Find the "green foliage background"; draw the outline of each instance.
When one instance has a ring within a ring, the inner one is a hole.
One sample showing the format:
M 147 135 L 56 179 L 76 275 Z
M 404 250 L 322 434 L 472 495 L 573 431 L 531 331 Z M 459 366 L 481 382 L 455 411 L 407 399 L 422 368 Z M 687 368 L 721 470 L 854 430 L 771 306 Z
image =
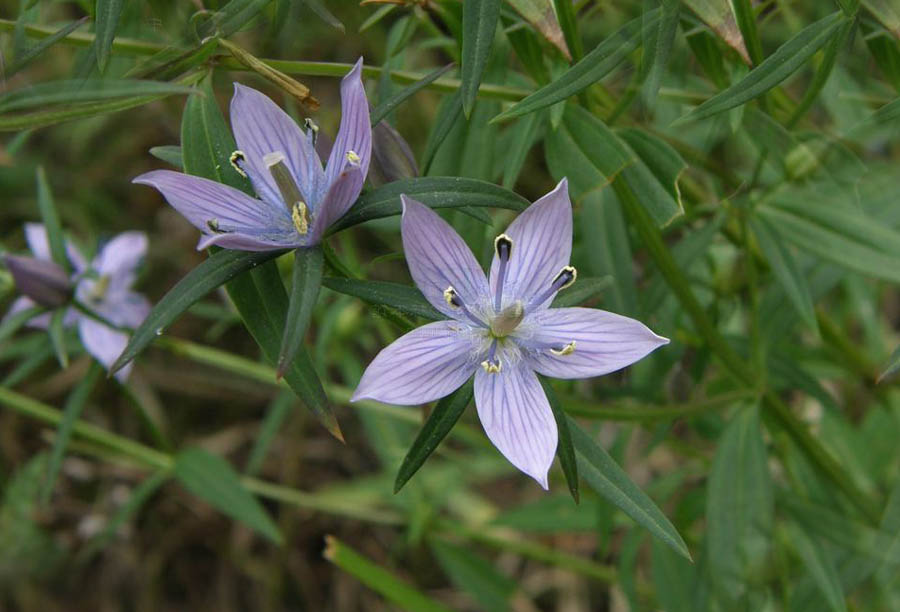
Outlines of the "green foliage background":
M 0 607 L 19 610 L 383 610 L 895 610 L 900 608 L 900 456 L 899 350 L 900 190 L 896 129 L 900 111 L 900 7 L 895 1 L 593 0 L 426 1 L 398 4 L 279 0 L 168 2 L 0 0 L 3 89 L 0 98 L 0 184 L 3 250 L 24 252 L 21 226 L 55 207 L 67 236 L 87 246 L 126 229 L 146 230 L 152 245 L 138 288 L 156 302 L 205 259 L 199 279 L 227 265 L 254 269 L 201 299 L 155 334 L 125 386 L 103 377 L 72 334 L 62 339 L 0 323 Z M 572 462 L 551 472 L 550 494 L 514 470 L 486 440 L 470 405 L 433 457 L 394 495 L 398 470 L 430 410 L 456 415 L 465 397 L 421 409 L 347 402 L 364 367 L 377 351 L 431 312 L 413 290 L 400 252 L 397 195 L 414 190 L 445 214 L 486 264 L 494 237 L 526 202 L 538 198 L 564 176 L 571 182 L 576 214 L 574 262 L 581 276 L 568 299 L 640 319 L 673 342 L 626 371 L 595 380 L 551 382 L 555 403 L 570 417 Z M 262 89 L 300 120 L 309 114 L 332 136 L 339 122 L 338 79 L 361 54 L 365 58 L 368 98 L 410 144 L 423 178 L 369 189 L 327 243 L 325 279 L 301 355 L 280 386 L 272 368 L 290 294 L 291 256 L 269 263 L 195 252 L 196 232 L 153 191 L 130 184 L 131 178 L 151 168 L 179 166 L 199 175 L 219 172 L 213 144 L 227 151 L 229 133 L 222 119 L 234 80 Z M 304 107 L 292 78 L 309 88 L 321 108 Z M 420 88 L 422 79 L 452 61 L 456 67 Z M 15 295 L 10 278 L 2 272 L 2 299 Z M 70 357 L 65 369 L 54 359 L 61 343 Z M 338 422 L 346 445 L 329 434 Z

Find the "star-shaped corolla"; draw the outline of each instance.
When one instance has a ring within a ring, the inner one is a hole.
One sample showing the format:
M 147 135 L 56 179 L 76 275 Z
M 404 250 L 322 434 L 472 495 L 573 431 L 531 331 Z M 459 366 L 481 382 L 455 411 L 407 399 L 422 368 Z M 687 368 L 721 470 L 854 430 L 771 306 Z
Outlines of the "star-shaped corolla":
M 450 394 L 475 374 L 474 392 L 478 415 L 489 439 L 514 466 L 536 479 L 544 489 L 559 439 L 555 419 L 537 375 L 568 379 L 595 377 L 625 368 L 667 342 L 636 320 L 593 308 L 549 308 L 557 292 L 574 283 L 577 271 L 569 265 L 572 243 L 572 212 L 565 178 L 554 190 L 531 205 L 495 241 L 495 253 L 488 278 L 461 237 L 431 209 L 403 195 L 402 236 L 405 254 L 413 280 L 430 303 L 450 319 L 431 323 L 406 334 L 380 352 L 364 373 L 352 400 L 368 399 L 401 405 L 414 405 L 429 402 Z
M 222 165 L 232 164 L 233 170 L 249 178 L 259 200 L 233 188 L 207 179 L 167 170 L 152 171 L 136 177 L 133 182 L 151 186 L 159 190 L 170 204 L 203 233 L 198 250 L 213 245 L 235 250 L 262 251 L 314 246 L 319 243 L 326 229 L 343 215 L 359 196 L 368 170 L 371 154 L 371 130 L 368 105 L 361 77 L 362 63 L 361 58 L 341 83 L 342 115 L 339 131 L 324 169 L 315 148 L 318 127 L 308 120 L 306 133 L 266 95 L 236 83 L 230 109 L 232 128 L 238 149 Z
M 145 319 L 150 310 L 150 304 L 144 296 L 131 290 L 136 277 L 136 269 L 146 254 L 147 236 L 140 232 L 125 232 L 114 237 L 101 248 L 91 263 L 72 244 L 66 244 L 66 251 L 72 271 L 70 281 L 74 289 L 74 297 L 84 308 L 97 316 L 93 316 L 69 306 L 63 319 L 66 327 L 77 326 L 80 338 L 86 350 L 108 369 L 126 347 L 129 335 L 120 328 L 135 328 Z M 47 234 L 43 225 L 30 223 L 25 225 L 26 240 L 33 255 L 39 262 L 52 262 Z M 34 307 L 37 302 L 23 295 L 14 301 L 7 316 Z M 46 329 L 50 322 L 50 313 L 45 313 L 30 319 L 28 326 Z M 131 368 L 130 364 L 115 375 L 121 382 L 127 378 Z

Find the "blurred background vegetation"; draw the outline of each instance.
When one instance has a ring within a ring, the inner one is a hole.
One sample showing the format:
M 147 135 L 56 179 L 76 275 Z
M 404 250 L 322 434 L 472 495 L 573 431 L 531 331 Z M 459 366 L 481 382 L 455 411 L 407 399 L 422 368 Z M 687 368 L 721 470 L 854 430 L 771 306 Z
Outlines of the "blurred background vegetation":
M 549 494 L 512 468 L 486 440 L 471 408 L 432 458 L 398 495 L 393 493 L 395 473 L 429 410 L 347 402 L 361 371 L 377 351 L 402 333 L 380 308 L 324 288 L 308 336 L 308 348 L 343 429 L 346 445 L 335 440 L 274 377 L 223 291 L 207 295 L 142 354 L 126 386 L 101 378 L 89 393 L 65 447 L 59 417 L 92 367 L 73 334 L 68 340 L 72 363 L 61 370 L 46 333 L 24 329 L 0 340 L 0 607 L 12 610 L 752 610 L 900 610 L 899 393 L 888 370 L 900 320 L 900 183 L 896 126 L 900 111 L 900 8 L 893 1 L 581 0 L 571 5 L 540 0 L 505 1 L 477 103 L 468 116 L 459 111 L 457 70 L 413 95 L 386 118 L 409 144 L 423 175 L 483 178 L 534 200 L 568 175 L 575 195 L 575 264 L 582 276 L 602 280 L 586 304 L 639 318 L 673 343 L 626 371 L 595 380 L 555 382 L 561 405 L 582 423 L 671 520 L 691 550 L 691 564 L 588 488 L 574 504 L 560 470 L 553 468 Z M 0 2 L 3 98 L 54 80 L 62 93 L 98 79 L 142 78 L 168 82 L 209 73 L 220 108 L 226 109 L 234 81 L 262 89 L 301 121 L 308 113 L 289 94 L 236 63 L 224 47 L 171 64 L 215 30 L 258 58 L 287 60 L 277 66 L 309 87 L 322 106 L 313 115 L 325 134 L 335 134 L 340 116 L 338 78 L 357 57 L 396 74 L 369 72 L 366 84 L 372 108 L 439 67 L 460 60 L 461 2 L 436 0 L 398 4 L 313 0 Z M 0 111 L 0 244 L 11 253 L 25 251 L 22 222 L 39 220 L 35 171 L 43 166 L 67 235 L 87 248 L 125 229 L 147 231 L 151 247 L 137 288 L 155 302 L 207 255 L 195 251 L 197 233 L 153 191 L 129 183 L 136 174 L 166 165 L 147 151 L 179 144 L 185 95 L 123 98 L 132 106 L 116 113 L 101 98 L 51 104 L 34 94 L 28 107 Z M 275 521 L 284 543 L 274 544 L 170 478 L 174 452 L 198 447 L 227 460 Z M 409 284 L 395 216 L 341 232 L 329 241 L 354 275 Z M 560 82 L 570 65 L 606 41 L 623 52 L 608 70 L 588 78 L 570 99 L 506 121 L 489 121 L 529 93 Z M 490 225 L 456 211 L 447 216 L 487 263 L 493 239 L 514 215 L 492 209 Z M 601 119 L 637 152 L 638 164 L 616 173 L 603 159 Z M 652 198 L 678 215 L 668 223 L 646 222 Z M 634 19 L 661 23 L 620 41 L 613 34 Z M 40 41 L 87 15 L 71 35 L 44 49 Z M 116 34 L 102 73 L 98 66 L 103 28 Z M 66 450 L 56 480 L 47 479 L 55 448 Z M 110 31 L 99 14 L 119 6 L 122 14 Z M 10 277 L 1 276 L 4 301 L 15 296 Z M 743 100 L 736 96 L 758 76 L 762 83 Z M 289 280 L 290 257 L 277 264 Z M 693 120 L 672 124 L 695 108 Z

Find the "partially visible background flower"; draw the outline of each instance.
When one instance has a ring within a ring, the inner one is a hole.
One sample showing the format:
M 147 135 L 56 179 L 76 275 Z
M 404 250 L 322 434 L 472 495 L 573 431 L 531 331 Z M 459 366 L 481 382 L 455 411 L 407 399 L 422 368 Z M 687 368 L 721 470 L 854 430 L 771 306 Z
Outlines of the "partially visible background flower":
M 402 240 L 411 275 L 424 296 L 451 320 L 432 323 L 406 334 L 380 352 L 364 373 L 352 400 L 367 398 L 394 404 L 409 405 L 425 403 L 450 394 L 474 374 L 476 409 L 487 436 L 511 463 L 547 488 L 547 475 L 556 450 L 558 433 L 553 414 L 537 374 L 566 379 L 594 377 L 624 368 L 667 342 L 636 320 L 593 308 L 549 308 L 557 292 L 575 283 L 576 270 L 569 265 L 572 243 L 572 212 L 565 178 L 556 189 L 531 205 L 495 241 L 495 253 L 488 279 L 461 236 L 431 209 L 403 195 Z
M 142 232 L 126 232 L 118 235 L 105 244 L 90 264 L 72 244 L 66 244 L 66 250 L 73 272 L 70 278 L 52 261 L 46 231 L 43 225 L 30 223 L 25 226 L 26 239 L 35 259 L 7 256 L 6 260 L 13 259 L 13 266 L 7 263 L 20 291 L 27 294 L 15 300 L 6 316 L 31 308 L 42 298 L 31 289 L 35 276 L 26 277 L 24 287 L 20 284 L 16 268 L 22 269 L 21 260 L 29 260 L 28 268 L 50 275 L 63 287 L 63 281 L 68 281 L 69 295 L 73 295 L 79 307 L 68 306 L 63 323 L 68 327 L 77 325 L 80 338 L 86 350 L 108 369 L 126 346 L 129 336 L 122 328 L 136 328 L 149 313 L 150 304 L 143 295 L 130 291 L 136 276 L 136 270 L 147 251 L 147 238 Z M 45 313 L 31 319 L 28 324 L 33 327 L 47 329 L 51 314 Z M 62 292 L 51 300 L 44 299 L 40 304 L 49 307 L 63 307 L 69 300 L 56 303 Z M 116 377 L 122 382 L 126 379 L 132 367 L 128 365 L 117 373 Z M 55 267 L 62 276 L 50 271 L 50 266 Z
M 231 105 L 231 122 L 238 149 L 223 164 L 231 163 L 236 171 L 249 178 L 259 198 L 255 199 L 234 188 L 206 179 L 168 170 L 157 170 L 138 176 L 134 182 L 151 186 L 159 190 L 170 204 L 204 234 L 198 245 L 198 250 L 213 245 L 236 250 L 261 251 L 313 246 L 320 241 L 326 229 L 343 215 L 358 197 L 368 171 L 371 154 L 371 130 L 368 104 L 361 78 L 362 62 L 361 57 L 341 83 L 342 114 L 340 128 L 324 169 L 316 150 L 318 126 L 308 120 L 306 133 L 266 95 L 236 83 Z
M 373 186 L 377 187 L 387 183 L 402 179 L 416 177 L 419 173 L 415 158 L 407 142 L 392 126 L 385 121 L 381 121 L 373 128 L 372 143 L 372 162 L 370 169 L 369 178 Z
M 37 304 L 51 308 L 56 308 L 67 304 L 72 297 L 74 286 L 64 269 L 54 262 L 36 258 L 11 255 L 4 255 L 3 261 L 13 278 L 17 290 Z

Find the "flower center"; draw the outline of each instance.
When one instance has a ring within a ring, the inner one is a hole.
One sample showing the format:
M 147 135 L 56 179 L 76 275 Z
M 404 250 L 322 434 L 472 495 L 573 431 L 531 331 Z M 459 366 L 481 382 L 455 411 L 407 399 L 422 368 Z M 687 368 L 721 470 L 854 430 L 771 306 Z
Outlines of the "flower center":
M 285 155 L 279 151 L 266 154 L 263 159 L 281 194 L 284 203 L 288 209 L 294 226 L 297 232 L 302 236 L 307 234 L 309 227 L 309 210 L 298 187 L 285 163 Z
M 105 299 L 110 283 L 110 277 L 107 275 L 101 275 L 94 283 L 87 297 L 89 301 L 97 305 Z
M 516 329 L 523 319 L 525 315 L 525 311 L 524 306 L 521 301 L 516 301 L 491 319 L 490 324 L 490 332 L 496 338 L 503 338 L 511 334 Z

